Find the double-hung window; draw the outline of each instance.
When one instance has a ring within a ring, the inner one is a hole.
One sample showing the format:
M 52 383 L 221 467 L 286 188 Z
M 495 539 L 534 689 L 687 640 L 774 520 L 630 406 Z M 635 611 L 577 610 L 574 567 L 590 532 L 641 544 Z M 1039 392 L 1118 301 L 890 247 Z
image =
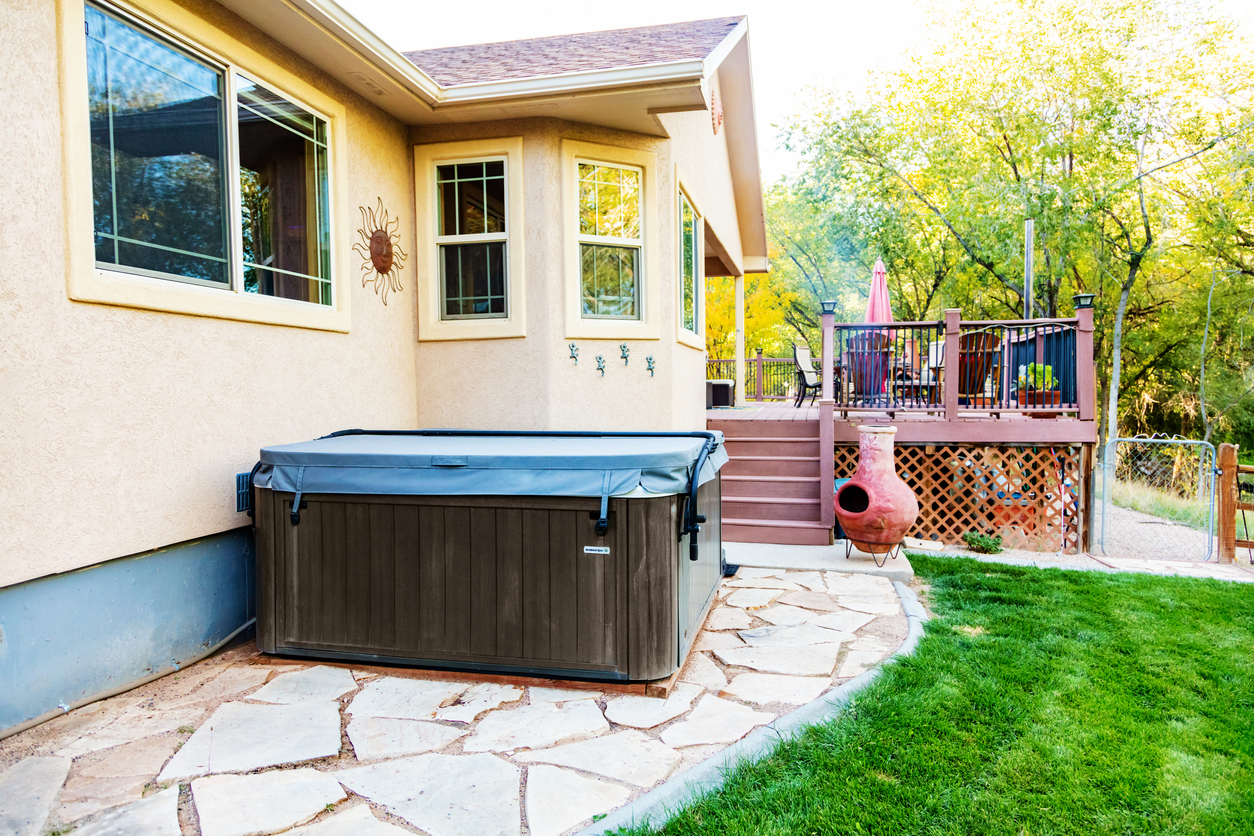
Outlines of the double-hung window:
M 86 4 L 86 17 L 90 133 L 96 267 L 243 293 L 252 293 L 326 305 L 332 305 L 327 122 L 301 105 L 228 67 L 218 65 L 97 5 Z
M 681 288 L 681 325 L 684 330 L 696 335 L 699 327 L 699 277 L 697 227 L 699 219 L 687 197 L 681 192 L 679 196 L 680 210 L 681 263 L 680 268 Z
M 579 161 L 578 170 L 580 285 L 581 309 L 583 318 L 640 319 L 642 307 L 641 291 L 642 237 L 641 206 L 641 169 Z
M 436 241 L 440 274 L 441 320 L 508 317 L 508 252 L 506 162 L 503 158 L 436 165 L 438 212 Z

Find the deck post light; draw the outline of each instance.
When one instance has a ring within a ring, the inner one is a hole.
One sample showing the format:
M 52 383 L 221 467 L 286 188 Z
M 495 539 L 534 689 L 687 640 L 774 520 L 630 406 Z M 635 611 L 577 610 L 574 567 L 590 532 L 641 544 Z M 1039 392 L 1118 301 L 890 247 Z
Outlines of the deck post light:
M 1073 303 L 1076 309 L 1092 308 L 1095 294 L 1089 293 L 1079 293 L 1072 296 Z
M 836 310 L 836 301 L 827 300 L 820 302 L 822 314 L 834 314 Z

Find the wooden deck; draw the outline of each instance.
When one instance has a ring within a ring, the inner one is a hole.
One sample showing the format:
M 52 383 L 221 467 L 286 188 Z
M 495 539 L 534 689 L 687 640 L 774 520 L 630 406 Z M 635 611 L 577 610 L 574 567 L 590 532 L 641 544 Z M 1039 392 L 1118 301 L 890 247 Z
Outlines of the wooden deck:
M 1092 444 L 1097 442 L 1097 424 L 1095 420 L 1083 421 L 1073 416 L 1038 418 L 1015 412 L 997 413 L 962 410 L 955 419 L 946 419 L 944 415 L 919 412 L 851 411 L 844 415 L 836 411 L 833 415 L 833 430 L 835 443 L 857 443 L 857 426 L 867 424 L 897 426 L 895 442 L 909 444 Z M 707 423 L 715 427 L 724 422 L 811 422 L 817 425 L 820 413 L 819 406 L 807 404 L 795 409 L 790 401 L 767 401 L 742 407 L 707 409 Z M 765 424 L 753 435 L 771 436 L 770 424 Z

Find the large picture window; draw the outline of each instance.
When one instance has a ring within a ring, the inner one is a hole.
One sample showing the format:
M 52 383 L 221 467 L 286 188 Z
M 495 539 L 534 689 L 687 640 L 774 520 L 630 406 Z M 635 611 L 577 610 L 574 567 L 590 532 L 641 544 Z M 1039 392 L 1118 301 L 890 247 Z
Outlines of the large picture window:
M 641 170 L 594 163 L 579 162 L 578 167 L 579 210 L 578 227 L 582 308 L 582 316 L 588 318 L 640 319 L 641 307 L 642 224 L 641 219 Z
M 683 329 L 694 334 L 698 333 L 699 303 L 698 256 L 697 227 L 698 217 L 687 197 L 680 192 L 681 282 L 681 321 Z
M 503 159 L 439 164 L 436 169 L 438 215 L 436 240 L 440 274 L 441 318 L 445 320 L 475 318 L 503 318 L 508 316 L 508 253 L 506 163 Z
M 204 59 L 98 6 L 86 5 L 87 58 L 96 264 L 100 268 L 321 304 L 332 305 L 326 121 L 271 89 Z

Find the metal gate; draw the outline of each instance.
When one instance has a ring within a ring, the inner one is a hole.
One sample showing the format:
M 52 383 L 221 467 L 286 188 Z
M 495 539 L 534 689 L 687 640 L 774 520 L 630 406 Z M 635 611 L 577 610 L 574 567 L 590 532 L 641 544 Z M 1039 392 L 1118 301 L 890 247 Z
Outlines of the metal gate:
M 1102 553 L 1113 557 L 1210 561 L 1215 553 L 1215 448 L 1207 442 L 1164 436 L 1140 436 L 1114 439 L 1107 444 L 1102 464 L 1093 472 L 1094 512 L 1100 519 L 1093 519 L 1093 530 L 1099 533 Z

